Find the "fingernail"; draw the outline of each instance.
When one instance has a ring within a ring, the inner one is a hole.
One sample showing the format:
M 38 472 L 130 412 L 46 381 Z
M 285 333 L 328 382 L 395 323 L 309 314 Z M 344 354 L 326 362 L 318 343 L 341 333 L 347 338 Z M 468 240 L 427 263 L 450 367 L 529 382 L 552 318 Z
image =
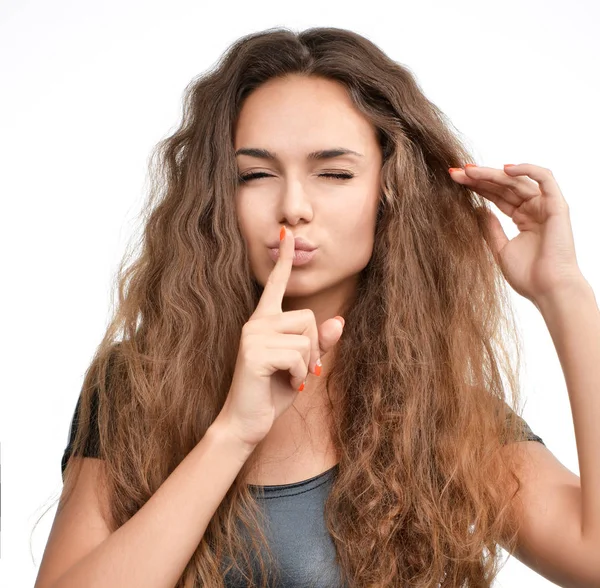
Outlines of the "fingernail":
M 316 362 L 315 371 L 314 369 L 316 377 L 321 375 L 321 371 L 322 365 L 320 358 L 318 358 Z
M 464 166 L 466 167 L 477 167 L 477 165 L 475 164 L 469 163 Z
M 516 165 L 514 164 L 504 164 L 504 167 L 510 167 Z
M 280 233 L 280 240 L 281 242 L 284 238 L 286 234 L 286 231 L 284 226 L 281 226 Z
M 304 381 L 298 389 L 298 391 L 302 391 L 304 389 L 305 383 L 307 381 Z
M 449 173 L 451 173 L 455 171 L 462 171 L 462 168 L 447 168 L 449 169 Z

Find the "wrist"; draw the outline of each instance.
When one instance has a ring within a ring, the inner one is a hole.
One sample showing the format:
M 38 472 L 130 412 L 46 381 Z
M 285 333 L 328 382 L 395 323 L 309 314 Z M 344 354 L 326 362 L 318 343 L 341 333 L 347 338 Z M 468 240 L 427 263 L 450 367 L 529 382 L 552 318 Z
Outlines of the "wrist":
M 567 283 L 542 297 L 537 298 L 534 302 L 535 305 L 542 314 L 551 309 L 564 304 L 568 305 L 581 298 L 590 296 L 594 299 L 594 291 L 586 280 L 582 279 Z
M 221 412 L 206 432 L 218 442 L 227 444 L 234 451 L 239 454 L 244 461 L 249 457 L 256 447 L 256 444 L 249 443 L 239 437 L 236 433 L 234 429 Z

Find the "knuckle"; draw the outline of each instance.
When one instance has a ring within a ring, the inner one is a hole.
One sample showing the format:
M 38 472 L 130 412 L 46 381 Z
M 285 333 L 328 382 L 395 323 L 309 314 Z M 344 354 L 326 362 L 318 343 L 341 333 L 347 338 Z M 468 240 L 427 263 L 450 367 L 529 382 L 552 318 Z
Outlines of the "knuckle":
M 247 346 L 241 346 L 239 354 L 242 359 L 244 363 L 248 364 L 252 363 L 253 359 L 252 354 L 253 353 L 251 349 Z
M 313 321 L 316 325 L 316 320 L 314 312 L 312 309 L 307 308 L 303 310 L 303 311 L 306 317 L 306 320 L 310 322 Z
M 246 362 L 250 365 L 254 366 L 258 365 L 262 363 L 262 354 L 260 350 L 255 347 L 246 350 L 245 356 Z
M 253 330 L 257 321 L 260 320 L 257 318 L 252 318 L 242 326 L 242 334 L 250 334 Z
M 305 354 L 299 351 L 298 352 L 298 358 L 299 356 L 298 362 L 298 366 L 303 370 L 307 370 L 308 366 Z
M 246 336 L 240 339 L 240 344 L 239 351 L 246 356 L 249 352 L 257 347 L 256 341 L 258 334 L 251 333 L 247 333 Z
M 240 344 L 239 353 L 243 355 L 245 357 L 247 357 L 249 353 L 253 346 L 249 343 L 248 338 L 245 338 L 241 340 Z

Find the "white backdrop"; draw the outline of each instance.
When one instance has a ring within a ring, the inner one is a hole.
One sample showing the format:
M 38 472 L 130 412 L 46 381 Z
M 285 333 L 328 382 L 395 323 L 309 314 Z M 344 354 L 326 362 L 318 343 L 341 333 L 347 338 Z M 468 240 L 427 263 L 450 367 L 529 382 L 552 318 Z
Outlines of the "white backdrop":
M 212 66 L 232 41 L 245 34 L 279 25 L 301 30 L 312 26 L 334 26 L 351 29 L 370 38 L 395 60 L 411 68 L 427 96 L 447 114 L 475 153 L 475 164 L 501 168 L 504 163 L 531 163 L 551 168 L 570 207 L 579 265 L 600 300 L 599 234 L 600 190 L 596 174 L 599 167 L 600 105 L 600 8 L 593 0 L 472 2 L 369 2 L 359 7 L 347 2 L 215 2 L 128 0 L 81 1 L 3 0 L 0 6 L 0 191 L 2 199 L 1 253 L 3 270 L 2 371 L 0 442 L 2 465 L 1 586 L 32 587 L 57 507 L 49 509 L 30 539 L 34 522 L 61 492 L 60 461 L 84 373 L 106 326 L 112 277 L 129 238 L 146 189 L 146 162 L 152 146 L 175 128 L 180 116 L 182 90 L 193 77 Z M 570 406 L 562 371 L 545 323 L 533 305 L 514 292 L 526 354 L 526 419 L 559 460 L 576 474 L 579 470 Z M 511 557 L 495 586 L 540 588 L 554 585 Z M 519 232 L 507 216 L 493 207 L 510 238 Z

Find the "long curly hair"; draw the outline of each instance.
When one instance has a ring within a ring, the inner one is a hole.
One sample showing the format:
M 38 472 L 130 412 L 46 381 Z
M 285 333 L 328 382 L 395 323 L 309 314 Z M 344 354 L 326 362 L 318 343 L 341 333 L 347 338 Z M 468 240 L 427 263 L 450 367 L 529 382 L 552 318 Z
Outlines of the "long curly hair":
M 222 408 L 232 380 L 242 328 L 255 309 L 262 291 L 252 273 L 233 202 L 239 182 L 232 137 L 241 106 L 250 93 L 268 80 L 290 75 L 315 76 L 343 83 L 355 107 L 374 125 L 382 151 L 381 190 L 372 257 L 360 274 L 356 296 L 344 309 L 345 327 L 325 382 L 332 413 L 331 434 L 340 465 L 325 506 L 326 524 L 333 540 L 342 582 L 357 588 L 490 586 L 500 569 L 500 545 L 513 554 L 520 520 L 513 508 L 520 484 L 517 463 L 500 449 L 523 432 L 519 392 L 520 340 L 506 282 L 491 252 L 485 198 L 451 180 L 448 170 L 473 160 L 444 114 L 425 97 L 411 71 L 359 34 L 339 28 L 313 28 L 300 32 L 278 27 L 245 36 L 231 45 L 213 69 L 193 79 L 185 90 L 182 121 L 174 132 L 156 145 L 148 161 L 151 183 L 143 213 L 143 239 L 127 250 L 117 270 L 118 304 L 84 378 L 78 429 L 72 453 L 82 452 L 88 439 L 93 394 L 97 394 L 99 446 L 110 505 L 104 516 L 112 532 L 130 520 L 201 439 Z M 244 480 L 254 462 L 251 456 L 221 502 L 176 586 L 218 588 L 231 568 L 246 577 L 247 586 L 266 586 L 273 573 L 273 556 L 266 538 L 264 512 Z M 65 474 L 64 505 L 76 481 L 82 460 L 69 460 Z M 340 391 L 334 406 L 329 389 Z M 262 575 L 253 574 L 253 560 Z

